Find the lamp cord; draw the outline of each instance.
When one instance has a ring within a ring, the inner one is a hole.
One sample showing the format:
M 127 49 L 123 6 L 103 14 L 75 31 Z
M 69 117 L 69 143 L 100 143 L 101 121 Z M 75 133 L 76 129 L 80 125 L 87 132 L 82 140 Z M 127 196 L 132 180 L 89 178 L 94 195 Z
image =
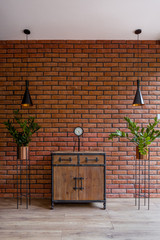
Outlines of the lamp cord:
M 26 47 L 27 60 L 26 58 L 27 62 L 27 72 L 26 77 L 28 81 L 28 50 L 27 52 L 28 48 L 28 45 L 27 47 L 28 43 L 28 35 L 26 33 L 26 45 L 27 49 Z
M 139 38 L 139 34 L 137 35 L 138 45 L 138 79 L 141 80 L 140 77 L 140 73 L 139 75 L 140 69 L 140 45 Z
M 28 47 L 29 49 L 28 44 L 28 34 L 26 34 L 26 51 L 27 57 L 26 62 L 27 64 L 26 69 L 27 67 L 26 71 L 27 69 L 26 78 L 26 89 L 28 89 L 29 82 L 27 81 L 29 81 L 29 77 L 28 66 L 28 58 L 29 60 L 28 53 Z

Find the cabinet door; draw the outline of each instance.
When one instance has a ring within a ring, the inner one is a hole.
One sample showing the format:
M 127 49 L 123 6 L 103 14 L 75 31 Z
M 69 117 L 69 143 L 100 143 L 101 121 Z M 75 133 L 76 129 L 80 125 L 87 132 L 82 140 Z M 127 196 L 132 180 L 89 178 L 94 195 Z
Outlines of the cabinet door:
M 82 166 L 84 167 L 79 167 L 79 178 L 83 178 L 79 180 L 79 188 L 83 187 L 82 188 L 82 190 L 79 190 L 79 200 L 104 200 L 104 167 L 102 166 Z M 82 187 L 81 185 L 82 182 Z
M 78 200 L 78 189 L 73 189 L 76 187 L 76 183 L 78 184 L 77 180 L 75 179 L 78 175 L 78 167 L 70 166 L 55 166 L 54 169 L 54 190 L 53 197 L 54 195 L 54 200 Z M 77 186 L 78 188 L 78 185 Z

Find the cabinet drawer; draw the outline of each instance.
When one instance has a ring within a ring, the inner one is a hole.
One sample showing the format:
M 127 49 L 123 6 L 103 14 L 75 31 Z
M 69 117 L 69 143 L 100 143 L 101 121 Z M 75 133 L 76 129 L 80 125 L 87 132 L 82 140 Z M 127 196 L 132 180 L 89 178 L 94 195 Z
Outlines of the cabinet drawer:
M 63 165 L 64 164 L 77 164 L 77 155 L 54 155 L 53 158 L 53 164 Z
M 104 164 L 104 156 L 102 155 L 81 155 L 80 158 L 80 164 Z

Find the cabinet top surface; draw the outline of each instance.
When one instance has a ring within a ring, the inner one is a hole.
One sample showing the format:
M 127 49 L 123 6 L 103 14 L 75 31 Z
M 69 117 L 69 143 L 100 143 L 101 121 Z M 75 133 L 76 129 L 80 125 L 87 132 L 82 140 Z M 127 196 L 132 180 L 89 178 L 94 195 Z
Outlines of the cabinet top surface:
M 73 151 L 75 152 L 67 151 L 56 151 L 51 153 L 52 154 L 105 154 L 105 152 L 101 152 L 91 151 L 82 151 L 84 152 L 80 151 Z

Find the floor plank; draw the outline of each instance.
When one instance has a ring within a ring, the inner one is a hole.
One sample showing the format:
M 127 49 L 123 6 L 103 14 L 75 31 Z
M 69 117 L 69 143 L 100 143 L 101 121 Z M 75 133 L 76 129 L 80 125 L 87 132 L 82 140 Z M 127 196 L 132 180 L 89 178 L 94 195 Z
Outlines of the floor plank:
M 50 209 L 50 200 L 33 200 L 31 205 L 28 210 L 25 207 L 25 201 L 19 209 L 16 209 L 16 200 L 12 199 L 0 199 L 0 239 L 7 240 L 17 240 L 21 239 L 26 240 L 70 240 L 105 240 L 109 239 L 122 240 L 152 240 L 150 239 L 159 240 L 160 238 L 160 231 L 159 227 L 160 223 L 160 199 L 152 199 L 150 210 L 146 210 L 148 208 L 143 205 L 139 211 L 134 204 L 134 199 L 108 199 L 107 204 L 107 209 L 103 211 L 101 203 L 87 204 L 56 204 L 54 210 Z

